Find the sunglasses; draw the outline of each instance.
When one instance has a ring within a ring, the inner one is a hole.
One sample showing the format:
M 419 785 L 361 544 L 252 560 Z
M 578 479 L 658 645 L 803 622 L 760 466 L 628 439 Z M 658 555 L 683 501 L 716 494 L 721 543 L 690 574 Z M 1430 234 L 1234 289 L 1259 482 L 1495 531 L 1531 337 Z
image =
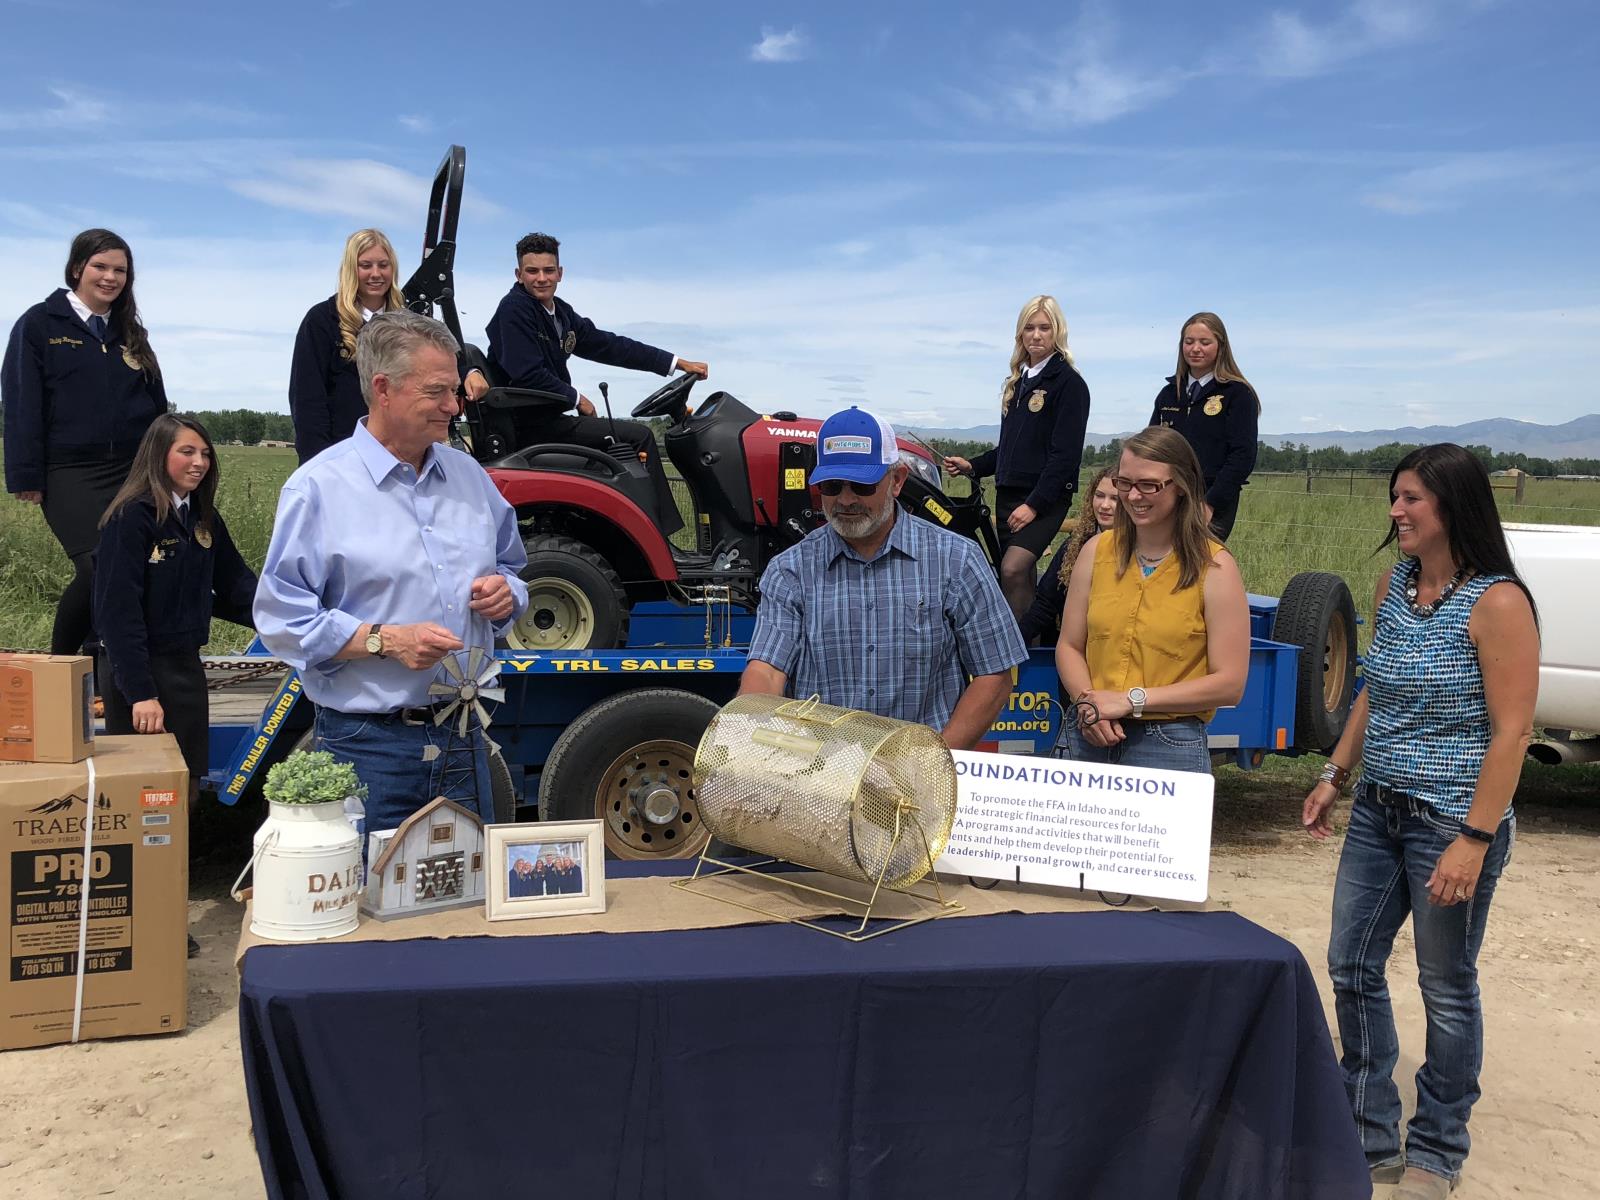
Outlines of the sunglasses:
M 822 495 L 831 498 L 839 496 L 847 487 L 856 495 L 860 497 L 870 497 L 875 495 L 880 487 L 881 481 L 870 483 L 863 483 L 839 480 L 830 480 L 817 483 L 817 488 Z
M 1155 495 L 1174 483 L 1174 479 L 1158 480 L 1143 479 L 1135 480 L 1125 477 L 1117 476 L 1111 478 L 1110 482 L 1117 492 L 1125 494 L 1131 491 L 1136 491 L 1143 495 Z

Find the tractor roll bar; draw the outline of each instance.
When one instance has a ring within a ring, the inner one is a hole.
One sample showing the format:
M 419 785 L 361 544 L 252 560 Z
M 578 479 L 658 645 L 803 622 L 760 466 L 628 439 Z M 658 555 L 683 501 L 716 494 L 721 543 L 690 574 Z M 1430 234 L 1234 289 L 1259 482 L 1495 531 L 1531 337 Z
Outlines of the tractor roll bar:
M 403 288 L 407 309 L 430 316 L 437 304 L 444 323 L 459 343 L 463 340 L 459 317 L 456 309 L 453 274 L 457 232 L 464 184 L 466 153 L 464 146 L 451 145 L 436 171 L 431 188 L 427 222 L 425 227 L 421 263 Z

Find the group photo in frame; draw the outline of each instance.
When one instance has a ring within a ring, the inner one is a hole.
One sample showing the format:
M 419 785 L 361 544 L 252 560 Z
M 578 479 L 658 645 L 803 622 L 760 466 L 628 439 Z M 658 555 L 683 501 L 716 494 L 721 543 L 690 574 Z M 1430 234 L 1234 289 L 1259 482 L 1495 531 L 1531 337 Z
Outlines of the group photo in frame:
M 604 912 L 605 906 L 604 841 L 601 821 L 567 821 L 488 825 L 485 829 L 489 876 L 485 890 L 487 915 L 489 921 Z

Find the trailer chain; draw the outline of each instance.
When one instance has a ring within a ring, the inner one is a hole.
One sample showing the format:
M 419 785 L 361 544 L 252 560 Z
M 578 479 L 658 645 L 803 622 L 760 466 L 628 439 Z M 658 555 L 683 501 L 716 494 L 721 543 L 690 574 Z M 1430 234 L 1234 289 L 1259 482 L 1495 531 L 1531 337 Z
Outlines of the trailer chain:
M 207 691 L 216 691 L 248 684 L 286 669 L 287 665 L 281 660 L 263 657 L 242 661 L 208 661 L 202 658 L 202 664 L 206 673 L 217 672 L 225 673 L 223 678 L 207 681 Z M 0 647 L 0 654 L 39 654 L 42 650 Z M 232 678 L 226 673 L 233 673 Z

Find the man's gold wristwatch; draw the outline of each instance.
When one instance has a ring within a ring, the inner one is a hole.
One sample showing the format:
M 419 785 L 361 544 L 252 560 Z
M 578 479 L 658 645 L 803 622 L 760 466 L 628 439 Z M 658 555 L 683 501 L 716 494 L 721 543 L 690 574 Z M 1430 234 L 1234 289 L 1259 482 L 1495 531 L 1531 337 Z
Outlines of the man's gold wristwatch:
M 382 623 L 374 623 L 370 627 L 364 641 L 365 648 L 368 653 L 380 658 L 386 657 L 383 652 L 383 646 L 381 634 Z

